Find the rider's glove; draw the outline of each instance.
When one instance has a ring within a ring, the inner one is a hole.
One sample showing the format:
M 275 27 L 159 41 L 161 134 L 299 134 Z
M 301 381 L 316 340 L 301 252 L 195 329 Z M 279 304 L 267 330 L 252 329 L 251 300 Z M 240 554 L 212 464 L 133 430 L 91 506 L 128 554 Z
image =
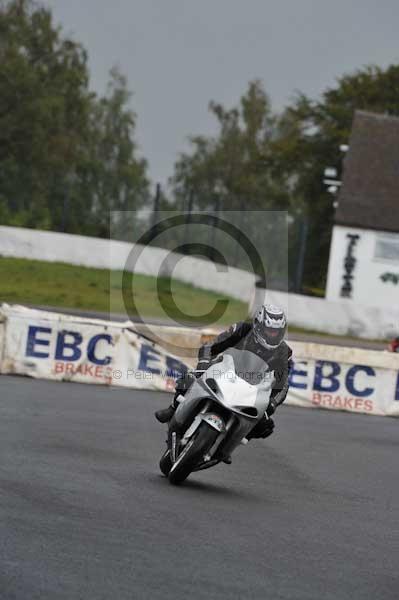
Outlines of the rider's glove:
M 199 361 L 196 368 L 194 372 L 194 374 L 197 378 L 201 376 L 205 370 L 207 370 L 211 361 L 203 359 Z

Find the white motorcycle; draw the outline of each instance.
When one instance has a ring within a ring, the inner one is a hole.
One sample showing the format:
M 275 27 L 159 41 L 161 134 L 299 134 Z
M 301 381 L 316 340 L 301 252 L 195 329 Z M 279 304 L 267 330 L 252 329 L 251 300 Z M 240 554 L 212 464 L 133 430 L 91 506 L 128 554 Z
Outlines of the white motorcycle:
M 211 365 L 199 378 L 195 379 L 186 394 L 178 398 L 180 402 L 169 424 L 167 448 L 160 461 L 160 469 L 173 485 L 181 484 L 193 472 L 209 468 L 223 461 L 228 462 L 233 451 L 240 445 L 248 442 L 247 435 L 264 415 L 269 404 L 275 374 L 260 357 L 249 351 L 232 348 L 216 359 Z

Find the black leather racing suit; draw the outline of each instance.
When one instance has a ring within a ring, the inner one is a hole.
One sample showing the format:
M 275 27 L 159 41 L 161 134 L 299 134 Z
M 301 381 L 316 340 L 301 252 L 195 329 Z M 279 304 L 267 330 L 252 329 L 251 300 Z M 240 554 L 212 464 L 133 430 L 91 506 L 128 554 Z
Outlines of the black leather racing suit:
M 202 346 L 199 351 L 197 370 L 201 371 L 207 368 L 211 360 L 224 351 L 232 347 L 253 352 L 262 358 L 274 372 L 275 379 L 271 394 L 270 404 L 267 412 L 268 416 L 272 415 L 278 406 L 283 403 L 287 395 L 289 386 L 288 378 L 291 365 L 292 349 L 283 341 L 277 349 L 267 349 L 255 340 L 252 323 L 240 322 L 233 325 L 227 330 L 218 335 L 213 341 Z M 273 421 L 265 416 L 254 428 L 251 433 L 251 437 L 265 437 L 271 434 L 274 426 Z M 175 398 L 180 394 L 184 394 L 187 390 L 192 381 L 187 376 L 177 380 Z

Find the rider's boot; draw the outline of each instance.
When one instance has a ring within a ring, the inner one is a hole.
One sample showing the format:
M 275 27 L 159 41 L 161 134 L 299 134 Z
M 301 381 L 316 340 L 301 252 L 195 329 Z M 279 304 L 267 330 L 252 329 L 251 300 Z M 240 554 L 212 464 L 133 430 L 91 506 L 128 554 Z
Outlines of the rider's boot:
M 179 403 L 184 400 L 184 395 L 187 391 L 193 381 L 193 377 L 188 374 L 185 374 L 177 380 L 176 384 L 175 393 L 173 400 L 170 406 L 165 409 L 162 409 L 155 412 L 155 418 L 161 423 L 168 423 L 172 418 Z
M 176 407 L 173 400 L 171 405 L 165 409 L 162 409 L 155 412 L 155 416 L 157 420 L 161 423 L 168 423 L 171 419 L 175 413 Z
M 184 400 L 184 396 L 180 391 L 176 391 L 174 398 L 170 406 L 165 409 L 158 410 L 154 413 L 157 420 L 161 423 L 168 423 L 172 418 L 174 414 L 179 403 Z
M 263 438 L 264 439 L 268 437 L 273 433 L 274 427 L 274 423 L 273 419 L 264 415 L 262 418 L 255 426 L 246 436 L 247 440 Z

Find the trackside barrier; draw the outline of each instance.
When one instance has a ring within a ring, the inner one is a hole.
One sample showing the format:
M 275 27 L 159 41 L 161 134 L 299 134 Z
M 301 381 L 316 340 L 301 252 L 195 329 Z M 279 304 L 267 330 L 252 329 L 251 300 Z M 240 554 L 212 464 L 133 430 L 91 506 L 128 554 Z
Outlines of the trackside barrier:
M 128 322 L 121 323 L 74 317 L 17 306 L 2 305 L 0 309 L 0 373 L 5 374 L 17 374 L 46 379 L 118 386 L 139 389 L 170 391 L 174 390 L 174 380 L 185 368 L 185 363 L 194 363 L 194 358 L 188 358 L 184 348 L 196 348 L 217 333 L 213 330 L 153 326 L 147 329 Z M 378 415 L 399 416 L 399 356 L 389 353 L 298 342 L 291 342 L 294 353 L 294 364 L 290 376 L 290 390 L 286 404 L 312 408 L 323 408 Z M 181 348 L 180 355 L 169 352 L 168 347 Z
M 5 316 L 2 312 L 0 306 L 0 375 L 1 373 L 1 368 L 3 356 L 3 352 L 5 348 L 4 338 L 5 328 L 5 320 L 6 320 Z
M 172 326 L 148 324 L 143 325 L 138 323 L 131 324 L 131 326 L 138 333 L 144 337 L 148 338 L 162 346 L 163 350 L 170 353 L 179 355 L 189 366 L 193 366 L 197 363 L 198 351 L 199 347 L 216 336 L 219 331 L 213 328 L 192 328 L 180 326 Z
M 174 389 L 175 378 L 186 368 L 181 359 L 166 352 L 162 347 L 135 331 L 131 322 L 121 323 L 75 317 L 16 306 L 3 305 L 0 310 L 1 317 L 4 321 L 3 349 L 0 373 L 5 374 L 20 374 L 36 378 L 118 386 L 140 389 L 170 391 Z
M 381 351 L 374 351 L 300 342 L 290 342 L 293 349 L 294 361 L 290 376 L 290 387 L 287 404 L 311 408 L 323 408 L 385 416 L 399 417 L 399 355 Z

